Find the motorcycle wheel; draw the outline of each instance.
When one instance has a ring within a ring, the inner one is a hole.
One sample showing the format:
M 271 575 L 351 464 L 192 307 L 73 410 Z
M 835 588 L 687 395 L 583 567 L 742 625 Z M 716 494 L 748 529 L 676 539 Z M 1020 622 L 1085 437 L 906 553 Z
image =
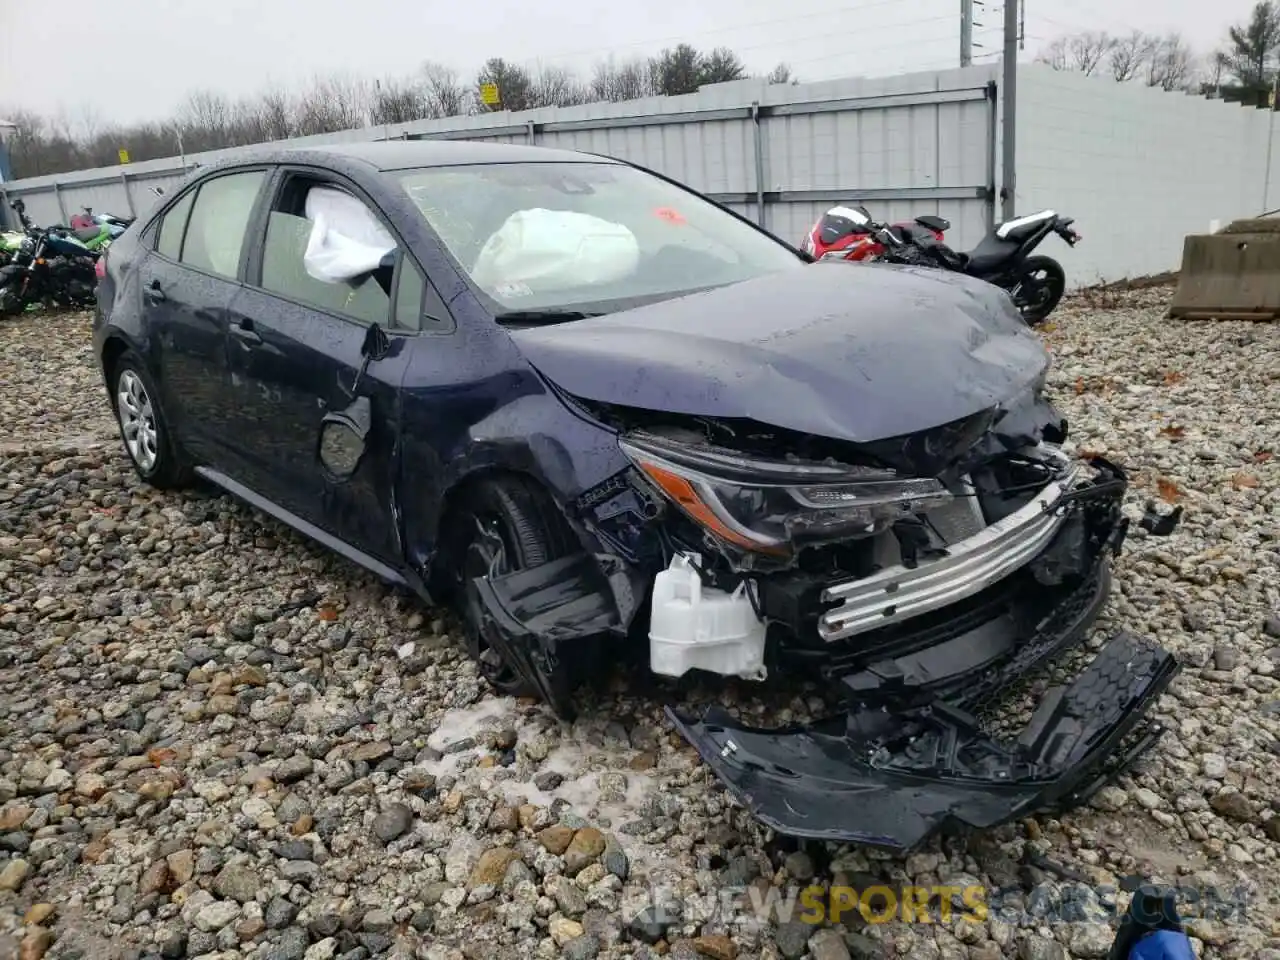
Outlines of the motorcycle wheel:
M 14 285 L 10 283 L 0 284 L 0 317 L 7 316 L 17 316 L 23 312 L 24 306 L 22 299 Z
M 1014 301 L 1028 326 L 1035 326 L 1043 322 L 1057 306 L 1065 292 L 1065 273 L 1061 265 L 1051 257 L 1033 256 L 1026 260 L 1018 276 Z

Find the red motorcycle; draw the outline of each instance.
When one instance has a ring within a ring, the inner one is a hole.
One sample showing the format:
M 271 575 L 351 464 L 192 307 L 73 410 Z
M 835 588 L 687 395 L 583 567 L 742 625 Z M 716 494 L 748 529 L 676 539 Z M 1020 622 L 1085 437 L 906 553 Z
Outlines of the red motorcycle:
M 931 215 L 918 216 L 913 221 L 887 225 L 873 221 L 864 206 L 839 206 L 830 208 L 803 239 L 803 250 L 816 259 L 878 260 L 894 263 L 938 267 L 982 279 L 1007 291 L 1025 321 L 1033 326 L 1043 322 L 1057 306 L 1065 291 L 1065 269 L 1053 258 L 1032 253 L 1053 232 L 1073 247 L 1083 238 L 1072 226 L 1074 220 L 1047 209 L 996 225 L 970 253 L 957 253 L 944 242 L 944 234 L 952 225 L 944 218 Z
M 885 252 L 885 246 L 877 240 L 875 232 L 856 211 L 847 207 L 837 206 L 828 210 L 814 225 L 804 239 L 802 246 L 805 252 L 817 258 L 827 257 L 860 261 L 882 256 Z M 891 226 L 901 237 L 914 230 L 924 230 L 937 241 L 943 241 L 945 232 L 952 226 L 945 218 L 924 214 L 910 222 L 897 223 Z

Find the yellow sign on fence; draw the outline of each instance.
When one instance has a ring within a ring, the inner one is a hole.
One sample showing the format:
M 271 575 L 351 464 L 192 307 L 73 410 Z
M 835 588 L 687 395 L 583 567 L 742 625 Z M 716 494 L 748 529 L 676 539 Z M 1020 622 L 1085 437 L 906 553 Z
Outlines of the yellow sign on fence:
M 124 148 L 119 148 L 118 155 L 120 164 L 128 164 L 130 161 L 128 150 Z
M 497 83 L 488 82 L 480 85 L 480 95 L 482 103 L 491 106 L 496 105 L 500 103 L 500 93 Z

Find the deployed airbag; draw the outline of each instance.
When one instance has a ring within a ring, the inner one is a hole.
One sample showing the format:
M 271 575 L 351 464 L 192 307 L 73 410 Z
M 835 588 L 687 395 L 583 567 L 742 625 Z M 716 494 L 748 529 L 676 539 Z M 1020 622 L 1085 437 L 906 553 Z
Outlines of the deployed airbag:
M 490 291 L 522 286 L 536 292 L 552 292 L 614 282 L 634 272 L 639 262 L 639 246 L 634 234 L 625 226 L 582 213 L 535 208 L 514 212 L 487 241 L 479 254 L 472 273 L 475 282 Z
M 395 241 L 363 202 L 343 191 L 327 187 L 314 187 L 307 194 L 305 213 L 312 226 L 304 256 L 304 265 L 308 274 L 315 279 L 331 283 L 347 281 L 371 272 L 378 268 L 383 258 L 396 248 Z

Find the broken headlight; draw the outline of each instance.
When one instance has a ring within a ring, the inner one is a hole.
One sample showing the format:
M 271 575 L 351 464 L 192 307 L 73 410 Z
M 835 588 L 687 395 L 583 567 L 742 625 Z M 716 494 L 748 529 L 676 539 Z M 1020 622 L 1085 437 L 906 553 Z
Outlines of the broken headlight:
M 787 554 L 800 542 L 856 538 L 878 533 L 905 516 L 923 513 L 950 500 L 953 496 L 936 478 L 904 479 L 892 471 L 878 468 L 794 460 L 761 460 L 703 444 L 686 443 L 650 434 L 631 433 L 620 441 L 623 452 L 660 490 L 705 530 L 744 549 L 773 554 Z

